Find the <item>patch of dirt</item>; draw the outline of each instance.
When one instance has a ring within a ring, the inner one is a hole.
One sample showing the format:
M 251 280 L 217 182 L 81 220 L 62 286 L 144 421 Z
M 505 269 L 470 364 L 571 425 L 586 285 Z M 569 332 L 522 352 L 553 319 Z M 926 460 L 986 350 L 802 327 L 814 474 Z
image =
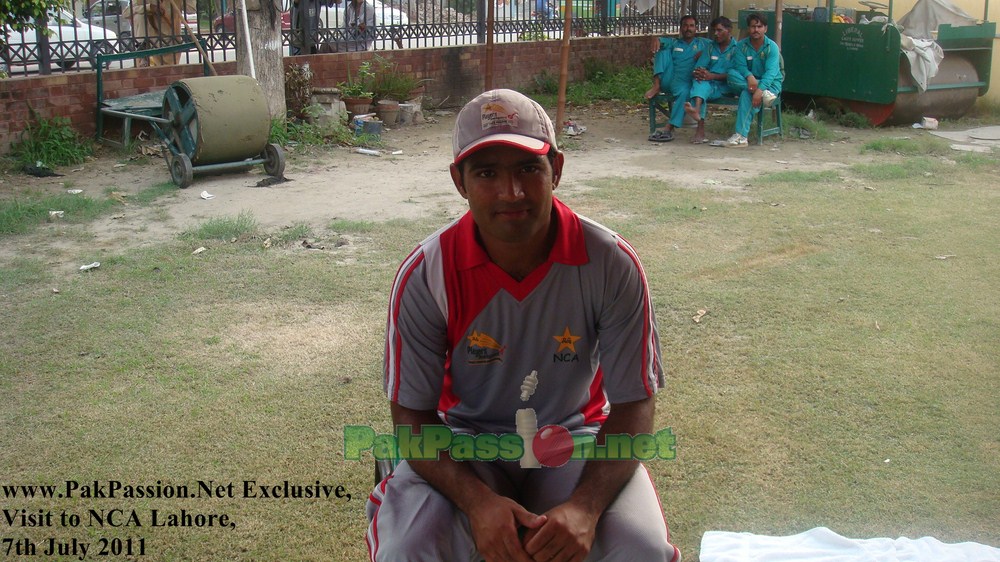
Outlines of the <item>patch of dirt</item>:
M 429 112 L 429 123 L 392 129 L 383 133 L 383 156 L 377 157 L 356 153 L 350 148 L 289 151 L 285 175 L 288 181 L 265 187 L 256 187 L 266 177 L 260 165 L 248 172 L 196 177 L 192 186 L 144 206 L 127 202 L 142 189 L 171 181 L 163 158 L 124 162 L 120 156 L 108 152 L 78 168 L 58 170 L 66 176 L 40 179 L 24 175 L 5 175 L 0 186 L 0 197 L 27 190 L 54 193 L 76 188 L 92 198 L 104 198 L 109 191 L 125 193 L 126 204 L 96 221 L 75 225 L 52 222 L 27 235 L 8 237 L 0 251 L 0 264 L 18 256 L 43 256 L 47 262 L 73 271 L 97 250 L 118 251 L 168 240 L 212 217 L 233 217 L 248 210 L 265 230 L 272 233 L 290 225 L 307 224 L 317 233 L 324 233 L 333 219 L 384 221 L 396 218 L 441 217 L 441 223 L 464 212 L 466 205 L 453 186 L 447 169 L 452 158 L 451 135 L 455 114 Z M 762 173 L 784 170 L 822 171 L 878 158 L 859 154 L 860 144 L 885 132 L 835 129 L 835 141 L 767 141 L 761 146 L 732 149 L 690 144 L 693 129 L 681 130 L 670 143 L 649 143 L 645 106 L 602 104 L 568 111 L 567 117 L 588 130 L 564 143 L 567 159 L 558 193 L 566 194 L 586 188 L 587 181 L 609 177 L 652 177 L 692 189 L 717 191 L 740 197 L 750 179 Z M 215 196 L 209 200 L 201 197 L 203 191 Z

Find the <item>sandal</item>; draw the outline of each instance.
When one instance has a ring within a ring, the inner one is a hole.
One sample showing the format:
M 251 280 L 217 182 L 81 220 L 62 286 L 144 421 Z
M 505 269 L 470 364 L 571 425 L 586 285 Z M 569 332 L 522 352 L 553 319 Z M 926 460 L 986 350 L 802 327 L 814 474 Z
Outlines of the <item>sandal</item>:
M 668 142 L 674 140 L 673 132 L 668 131 L 656 131 L 648 137 L 648 140 L 654 142 Z

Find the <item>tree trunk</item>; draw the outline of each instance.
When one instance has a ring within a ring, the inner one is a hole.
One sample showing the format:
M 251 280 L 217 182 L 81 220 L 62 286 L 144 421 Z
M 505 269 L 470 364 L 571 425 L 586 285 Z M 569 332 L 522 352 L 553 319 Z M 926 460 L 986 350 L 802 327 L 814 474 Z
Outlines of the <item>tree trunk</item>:
M 249 53 L 252 52 L 256 77 L 268 101 L 268 107 L 272 119 L 277 118 L 284 119 L 286 115 L 285 84 L 281 30 L 280 4 L 278 0 L 247 0 L 247 20 L 250 32 L 250 51 L 246 43 L 241 12 L 237 4 L 236 17 L 237 73 L 250 76 L 251 72 Z

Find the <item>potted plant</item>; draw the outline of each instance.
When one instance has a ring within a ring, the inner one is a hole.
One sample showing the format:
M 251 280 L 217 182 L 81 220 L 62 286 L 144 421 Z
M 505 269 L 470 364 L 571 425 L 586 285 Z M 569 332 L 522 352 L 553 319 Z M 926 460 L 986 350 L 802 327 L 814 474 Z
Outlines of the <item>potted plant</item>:
M 341 92 L 341 97 L 349 113 L 353 115 L 368 113 L 374 97 L 372 89 L 372 84 L 375 76 L 372 70 L 370 61 L 366 61 L 360 66 L 356 77 L 352 77 L 348 70 L 348 80 L 337 85 Z
M 401 72 L 397 64 L 377 54 L 373 59 L 372 67 L 374 77 L 372 83 L 372 88 L 377 105 L 377 112 L 382 120 L 389 125 L 394 124 L 400 113 L 400 103 L 410 100 L 422 92 L 424 80 L 419 79 L 411 75 Z
M 410 92 L 420 85 L 423 81 L 399 71 L 398 65 L 376 54 L 372 64 L 373 75 L 372 88 L 376 100 L 392 100 L 399 102 L 408 100 Z

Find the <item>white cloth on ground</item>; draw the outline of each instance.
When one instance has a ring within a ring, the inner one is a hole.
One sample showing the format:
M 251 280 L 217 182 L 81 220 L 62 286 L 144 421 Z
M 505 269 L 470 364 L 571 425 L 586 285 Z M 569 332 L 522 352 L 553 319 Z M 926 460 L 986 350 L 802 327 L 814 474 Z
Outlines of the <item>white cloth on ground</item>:
M 916 539 L 898 538 L 851 539 L 841 536 L 825 527 L 818 527 L 796 535 L 780 537 L 731 532 L 715 531 L 706 532 L 703 536 L 699 555 L 701 562 L 938 562 L 1000 562 L 1000 549 L 972 542 L 947 544 L 930 537 Z

